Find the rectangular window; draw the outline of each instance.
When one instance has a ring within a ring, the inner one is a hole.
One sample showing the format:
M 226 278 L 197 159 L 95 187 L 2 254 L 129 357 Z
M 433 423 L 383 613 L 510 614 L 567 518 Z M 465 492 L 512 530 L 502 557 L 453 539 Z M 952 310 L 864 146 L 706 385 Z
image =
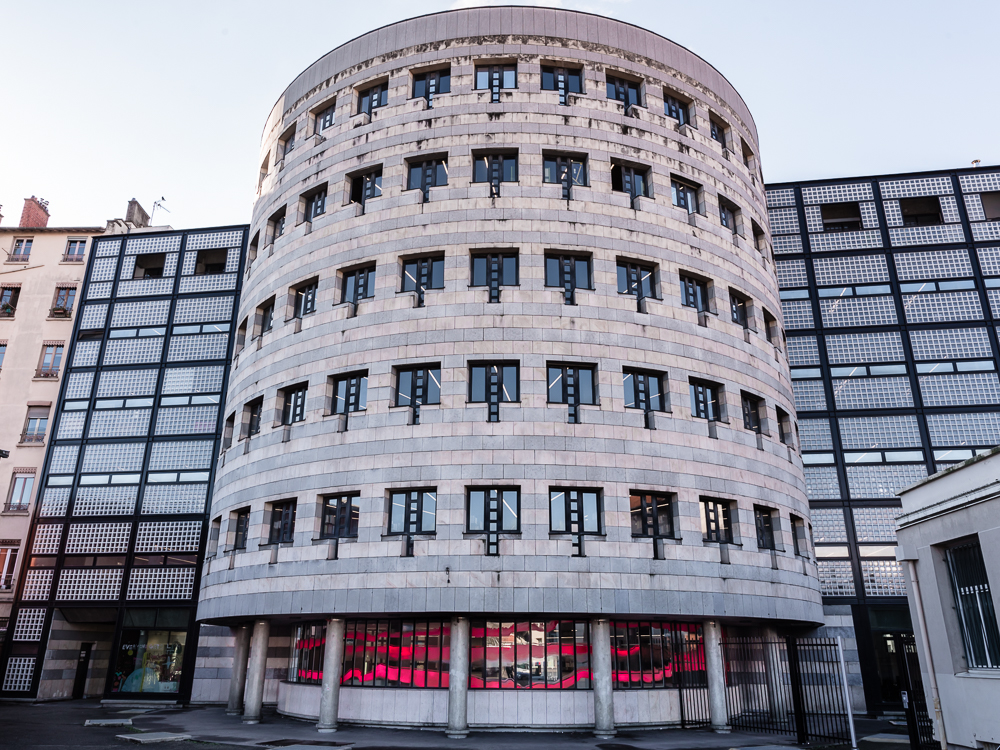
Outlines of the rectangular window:
M 247 434 L 249 436 L 259 434 L 261 429 L 261 420 L 263 408 L 263 399 L 259 398 L 246 404 Z
M 724 147 L 726 147 L 726 139 L 725 134 L 727 129 L 725 125 L 713 118 L 710 118 L 710 130 L 711 138 L 717 141 Z
M 665 115 L 677 121 L 678 125 L 683 125 L 690 122 L 690 103 L 683 101 L 675 95 L 670 94 L 664 91 L 664 111 Z
M 305 420 L 305 406 L 307 390 L 307 384 L 284 390 L 283 398 L 282 419 L 282 425 L 288 425 Z
M 368 373 L 365 371 L 337 377 L 333 379 L 333 392 L 332 413 L 339 414 L 365 410 L 367 406 L 367 395 Z
M 672 178 L 671 185 L 672 202 L 675 207 L 684 209 L 690 214 L 698 213 L 699 209 L 699 201 L 698 196 L 699 190 L 696 186 L 673 179 Z
M 285 227 L 286 211 L 286 207 L 283 207 L 268 219 L 268 231 L 270 242 L 283 235 Z
M 749 300 L 730 288 L 730 296 L 731 318 L 734 323 L 745 329 L 749 327 Z
M 27 413 L 25 424 L 21 437 L 20 442 L 24 444 L 39 444 L 44 443 L 49 419 L 49 407 L 29 407 Z
M 419 162 L 411 161 L 407 163 L 408 168 L 407 177 L 407 190 L 422 190 L 425 202 L 429 201 L 429 188 L 448 184 L 448 167 L 446 157 Z
M 596 404 L 596 379 L 594 366 L 588 365 L 555 365 L 550 363 L 547 367 L 547 390 L 549 403 L 567 404 L 569 408 L 568 423 L 579 423 L 578 404 Z
M 592 289 L 591 258 L 587 256 L 545 254 L 545 287 L 562 287 L 564 291 L 565 304 L 570 305 L 576 304 L 575 299 L 575 290 L 580 289 Z
M 967 660 L 969 668 L 1000 669 L 1000 635 L 987 571 L 980 544 L 978 540 L 957 545 L 948 549 L 946 553 Z
M 262 334 L 272 330 L 273 325 L 275 302 L 273 297 L 258 308 L 258 316 L 260 323 L 260 333 Z
M 412 406 L 426 404 L 440 404 L 440 384 L 441 372 L 439 366 L 403 368 L 398 369 L 397 381 L 396 406 Z
M 750 394 L 742 393 L 741 396 L 743 416 L 745 429 L 759 433 L 762 431 L 762 413 L 764 408 L 762 400 Z
M 696 418 L 706 419 L 710 421 L 717 421 L 721 418 L 719 396 L 719 386 L 713 383 L 691 379 L 690 384 L 690 392 L 692 416 Z
M 13 475 L 11 488 L 5 510 L 12 511 L 27 511 L 31 501 L 35 478 L 35 474 L 15 474 Z
M 58 377 L 64 349 L 64 345 L 45 345 L 43 347 L 38 369 L 36 370 L 35 377 L 40 378 L 54 378 Z
M 301 684 L 322 684 L 323 671 L 325 654 L 326 630 L 325 622 L 308 625 L 296 625 L 292 636 L 292 651 L 287 678 L 289 682 Z
M 565 68 L 542 65 L 541 70 L 541 90 L 559 91 L 559 105 L 569 105 L 567 93 L 582 93 L 583 73 L 581 68 Z
M 272 504 L 268 544 L 289 543 L 294 542 L 294 531 L 296 508 L 295 500 L 290 500 Z
M 18 547 L 4 547 L 0 549 L 0 590 L 12 590 L 16 582 L 15 575 L 15 570 L 18 552 Z
M 359 505 L 360 495 L 356 493 L 323 496 L 321 538 L 352 538 L 358 536 L 360 510 Z
M 367 688 L 384 687 L 419 688 L 449 688 L 450 625 L 449 621 L 379 620 L 347 620 L 341 685 Z
M 436 488 L 416 490 L 396 491 L 390 491 L 389 534 L 430 534 L 436 532 Z
M 519 401 L 519 365 L 515 362 L 487 362 L 469 365 L 470 376 L 469 385 L 469 403 L 487 403 L 489 407 L 488 422 L 499 422 L 499 404 Z
M 606 78 L 607 98 L 622 102 L 626 108 L 633 106 L 642 106 L 641 91 L 641 84 L 636 82 L 613 76 L 609 74 Z
M 234 541 L 233 545 L 234 549 L 246 549 L 249 529 L 250 512 L 250 508 L 245 508 L 236 512 L 235 517 L 233 520 L 234 526 Z
M 351 302 L 355 303 L 374 296 L 374 286 L 376 266 L 372 265 L 350 271 L 343 274 L 342 296 L 342 302 Z
M 83 239 L 69 239 L 67 245 L 62 262 L 82 262 L 84 258 L 87 240 Z
M 500 287 L 505 286 L 515 286 L 519 284 L 518 260 L 518 254 L 514 252 L 498 253 L 471 255 L 471 287 L 489 287 L 490 293 L 489 303 L 500 303 Z
M 382 196 L 382 167 L 378 168 L 359 175 L 354 176 L 351 180 L 351 190 L 350 201 L 356 203 L 361 204 L 363 208 L 369 200 Z
M 669 494 L 653 493 L 634 490 L 630 492 L 630 512 L 632 536 L 674 538 L 674 533 L 672 498 Z
M 780 339 L 778 323 L 776 318 L 765 309 L 762 309 L 762 314 L 764 319 L 767 341 L 775 346 L 780 346 Z
M 294 301 L 294 318 L 301 318 L 306 315 L 314 313 L 316 309 L 316 296 L 318 289 L 318 281 L 312 281 L 294 289 L 295 296 Z
M 429 108 L 433 107 L 433 101 L 437 94 L 450 92 L 450 68 L 413 75 L 413 98 L 425 98 Z
M 7 341 L 0 341 L 0 368 L 2 368 L 6 353 L 7 345 Z
M 704 541 L 733 544 L 730 502 L 712 499 L 702 499 L 702 528 Z
M 775 549 L 774 522 L 774 510 L 770 508 L 759 506 L 754 506 L 755 525 L 756 531 L 758 549 Z
M 648 177 L 649 169 L 612 163 L 612 191 L 623 192 L 629 195 L 634 208 L 636 198 L 641 196 L 650 197 L 650 187 Z
M 296 132 L 294 124 L 279 140 L 278 147 L 282 160 L 287 158 L 294 149 L 296 144 L 295 140 Z
M 473 618 L 470 623 L 470 689 L 553 689 L 558 690 L 591 689 L 589 624 L 586 620 L 494 621 Z
M 429 289 L 444 289 L 444 255 L 406 260 L 403 263 L 402 288 L 403 292 L 413 291 L 417 293 L 417 307 L 424 307 L 425 291 Z
M 586 158 L 578 156 L 543 154 L 543 182 L 549 184 L 563 184 L 563 198 L 569 200 L 572 195 L 572 186 L 587 186 L 587 178 Z
M 663 384 L 663 374 L 654 372 L 631 369 L 623 369 L 624 401 L 625 408 L 633 408 L 645 411 L 666 411 L 666 401 Z
M 483 532 L 487 534 L 486 545 L 486 555 L 491 556 L 499 555 L 499 533 L 520 533 L 520 493 L 518 487 L 505 487 L 469 487 L 468 492 L 467 515 L 467 530 L 471 533 Z
M 612 621 L 610 625 L 612 682 L 614 690 L 676 688 L 691 684 L 705 685 L 704 651 L 701 625 L 658 621 Z
M 617 279 L 618 293 L 636 296 L 640 300 L 651 297 L 657 298 L 656 270 L 653 266 L 620 259 L 617 263 Z
M 370 116 L 375 109 L 387 105 L 388 101 L 388 83 L 380 83 L 360 91 L 359 90 L 358 110 L 358 114 L 366 113 Z
M 323 188 L 305 198 L 306 202 L 306 207 L 305 220 L 312 221 L 318 217 L 325 213 L 325 209 L 327 197 L 327 191 L 325 185 Z
M 13 317 L 19 300 L 20 287 L 0 287 L 0 317 Z
M 739 207 L 734 203 L 725 198 L 720 195 L 718 199 L 719 200 L 720 222 L 723 227 L 727 228 L 734 234 L 742 234 L 740 225 L 741 221 L 741 213 Z
M 793 445 L 791 421 L 789 415 L 780 408 L 776 407 L 776 418 L 778 423 L 779 437 L 781 443 L 788 445 Z
M 856 231 L 863 229 L 863 223 L 859 202 L 842 202 L 840 203 L 829 203 L 820 205 L 820 209 L 824 232 Z
M 602 496 L 600 490 L 576 488 L 552 487 L 550 491 L 550 532 L 561 533 L 600 535 L 602 530 Z
M 227 249 L 206 249 L 197 252 L 194 275 L 213 275 L 225 273 L 227 262 Z
M 33 238 L 17 238 L 14 240 L 13 251 L 9 259 L 10 261 L 19 262 L 26 262 L 29 258 L 31 251 L 33 242 Z
M 499 102 L 501 89 L 515 89 L 517 85 L 516 64 L 500 64 L 502 65 L 479 66 L 475 67 L 475 89 L 480 90 L 491 90 L 491 102 Z
M 498 154 L 480 154 L 474 155 L 474 165 L 473 182 L 480 183 L 490 183 L 490 197 L 498 197 L 500 193 L 500 183 L 505 182 L 518 182 L 518 159 L 516 153 L 500 153 Z
M 808 556 L 808 544 L 806 534 L 806 527 L 803 519 L 793 514 L 790 514 L 790 524 L 792 533 L 794 554 L 798 556 Z
M 709 298 L 707 282 L 684 274 L 680 274 L 681 298 L 682 305 L 694 308 L 699 312 L 707 312 L 709 308 L 708 302 Z
M 76 287 L 57 287 L 56 293 L 50 313 L 54 317 L 69 317 L 73 309 L 77 292 Z
M 921 197 L 917 198 L 903 198 L 899 200 L 900 209 L 904 226 L 931 226 L 944 223 L 941 211 L 940 199 L 936 197 Z
M 315 133 L 321 133 L 334 125 L 335 119 L 335 111 L 336 103 L 333 102 L 315 114 Z

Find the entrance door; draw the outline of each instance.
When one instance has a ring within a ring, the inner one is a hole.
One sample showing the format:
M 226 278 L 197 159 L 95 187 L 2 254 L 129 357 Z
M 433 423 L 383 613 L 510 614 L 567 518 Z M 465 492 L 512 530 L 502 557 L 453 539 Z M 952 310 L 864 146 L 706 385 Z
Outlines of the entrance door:
M 872 633 L 874 648 L 876 656 L 876 665 L 880 682 L 880 696 L 883 706 L 892 710 L 898 710 L 902 703 L 902 691 L 905 690 L 904 683 L 904 668 L 901 662 L 903 647 L 903 639 L 907 634 L 912 639 L 912 634 L 876 631 Z
M 72 699 L 79 699 L 84 697 L 87 676 L 94 643 L 82 643 L 80 648 L 72 695 Z

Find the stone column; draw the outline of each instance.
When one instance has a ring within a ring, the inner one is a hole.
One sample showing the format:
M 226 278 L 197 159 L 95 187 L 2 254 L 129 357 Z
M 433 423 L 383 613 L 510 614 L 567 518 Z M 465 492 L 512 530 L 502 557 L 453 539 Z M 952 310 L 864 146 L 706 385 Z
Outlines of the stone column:
M 710 620 L 703 622 L 703 635 L 707 683 L 709 696 L 710 718 L 711 728 L 718 733 L 729 733 L 726 699 L 726 686 L 724 660 L 721 643 L 721 626 L 718 621 Z
M 776 721 L 785 721 L 788 716 L 787 692 L 785 688 L 784 677 L 784 671 L 781 655 L 784 650 L 784 640 L 779 637 L 776 630 L 772 627 L 767 627 L 763 629 L 764 641 L 764 665 L 766 676 L 767 693 L 771 718 Z
M 261 719 L 270 625 L 268 620 L 259 620 L 254 623 L 248 668 L 246 697 L 243 724 L 257 724 Z
M 342 673 L 345 643 L 344 638 L 346 624 L 344 618 L 328 618 L 326 624 L 326 628 L 320 710 L 317 728 L 320 733 L 332 733 L 337 731 L 339 703 L 339 693 Z
M 612 667 L 610 641 L 610 624 L 607 618 L 599 618 L 591 621 L 591 663 L 595 721 L 594 736 L 601 739 L 609 739 L 615 736 L 612 675 Z
M 446 734 L 449 738 L 462 739 L 468 736 L 468 694 L 470 647 L 470 621 L 464 617 L 453 617 L 451 621 L 450 640 L 448 724 Z
M 242 625 L 231 629 L 235 640 L 232 671 L 230 682 L 228 703 L 226 713 L 230 715 L 238 715 L 242 713 L 247 674 L 247 664 L 251 632 L 250 626 Z

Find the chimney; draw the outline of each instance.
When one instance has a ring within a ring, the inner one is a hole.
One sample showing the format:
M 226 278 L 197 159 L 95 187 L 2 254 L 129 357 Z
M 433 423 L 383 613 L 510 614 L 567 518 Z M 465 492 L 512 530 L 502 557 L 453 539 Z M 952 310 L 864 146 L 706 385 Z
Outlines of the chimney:
M 130 223 L 137 228 L 144 228 L 149 226 L 150 217 L 138 202 L 134 198 L 129 201 L 125 221 Z
M 48 202 L 44 200 L 32 196 L 29 198 L 24 199 L 24 206 L 21 217 L 19 227 L 24 228 L 42 228 L 46 227 L 49 219 Z

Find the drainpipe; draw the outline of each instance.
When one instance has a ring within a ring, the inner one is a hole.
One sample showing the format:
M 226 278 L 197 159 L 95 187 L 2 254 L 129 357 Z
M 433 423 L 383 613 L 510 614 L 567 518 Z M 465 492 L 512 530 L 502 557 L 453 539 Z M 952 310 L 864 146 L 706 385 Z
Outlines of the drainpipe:
M 916 560 L 907 560 L 913 589 L 914 603 L 917 616 L 918 628 L 925 647 L 927 657 L 928 677 L 931 690 L 935 718 L 939 731 L 939 741 L 942 750 L 948 750 L 948 746 L 935 671 L 924 613 L 921 591 L 917 571 Z

